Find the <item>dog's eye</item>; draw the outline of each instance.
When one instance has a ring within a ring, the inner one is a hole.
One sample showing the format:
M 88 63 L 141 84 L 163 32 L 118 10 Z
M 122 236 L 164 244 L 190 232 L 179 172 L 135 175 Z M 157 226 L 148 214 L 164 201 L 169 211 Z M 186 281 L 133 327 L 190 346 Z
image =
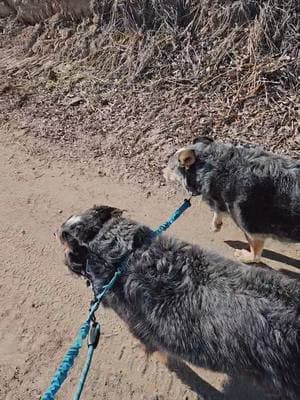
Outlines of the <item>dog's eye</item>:
M 86 236 L 86 240 L 89 242 L 93 240 L 99 231 L 99 228 L 96 228 L 92 229 L 88 232 L 87 232 Z

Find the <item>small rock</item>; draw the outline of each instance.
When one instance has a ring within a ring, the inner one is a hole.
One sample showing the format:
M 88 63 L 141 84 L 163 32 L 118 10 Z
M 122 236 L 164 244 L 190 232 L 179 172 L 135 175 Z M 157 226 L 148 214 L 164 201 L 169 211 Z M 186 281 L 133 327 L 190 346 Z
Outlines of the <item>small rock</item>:
M 63 210 L 58 210 L 58 213 L 61 214 L 63 213 Z
M 109 100 L 107 99 L 101 99 L 100 102 L 102 106 L 107 106 L 109 104 Z
M 23 94 L 22 96 L 21 94 L 15 104 L 16 107 L 21 108 L 22 108 L 29 99 L 29 95 L 27 94 Z
M 0 94 L 4 94 L 8 92 L 12 89 L 12 86 L 9 84 L 5 84 L 1 86 L 0 87 Z
M 57 81 L 57 75 L 53 69 L 50 69 L 48 73 L 48 79 L 52 81 Z
M 74 106 L 78 106 L 80 104 L 85 101 L 83 98 L 76 96 L 78 97 L 75 97 L 69 101 L 67 105 L 68 105 L 68 107 Z
M 23 235 L 27 233 L 26 232 L 23 228 L 21 231 L 21 235 L 22 233 Z

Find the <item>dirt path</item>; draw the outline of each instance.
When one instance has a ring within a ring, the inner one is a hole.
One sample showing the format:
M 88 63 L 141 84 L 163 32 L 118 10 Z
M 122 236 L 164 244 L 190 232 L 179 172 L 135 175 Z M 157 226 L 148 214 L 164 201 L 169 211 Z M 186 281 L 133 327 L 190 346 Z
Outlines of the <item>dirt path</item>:
M 20 132 L 0 131 L 0 194 L 1 244 L 0 351 L 0 399 L 15 400 L 38 399 L 43 389 L 47 387 L 51 375 L 75 334 L 77 328 L 85 316 L 91 295 L 82 281 L 71 276 L 62 262 L 62 253 L 53 236 L 53 232 L 63 220 L 73 212 L 84 209 L 96 203 L 105 203 L 125 208 L 132 217 L 153 226 L 164 220 L 179 202 L 180 197 L 164 200 L 166 193 L 141 193 L 137 187 L 128 187 L 99 177 L 86 165 L 65 163 L 61 161 L 50 164 L 44 156 L 32 158 Z M 233 381 L 225 385 L 225 396 L 220 393 L 224 383 L 224 377 L 207 371 L 191 369 L 183 365 L 172 366 L 170 370 L 154 361 L 146 361 L 142 351 L 119 319 L 111 312 L 102 310 L 99 314 L 103 332 L 100 345 L 97 350 L 83 399 L 136 399 L 140 400 L 195 399 L 265 400 L 269 397 L 258 392 L 248 384 Z M 224 254 L 232 257 L 232 250 L 223 240 L 243 240 L 241 235 L 227 220 L 222 232 L 216 235 L 209 232 L 210 214 L 205 205 L 196 204 L 170 231 L 180 238 L 215 248 Z M 285 246 L 272 242 L 264 260 L 275 268 L 296 272 L 299 267 L 299 246 Z M 79 369 L 75 367 L 69 380 L 60 393 L 57 399 L 70 399 L 74 388 Z M 76 366 L 82 365 L 82 356 Z

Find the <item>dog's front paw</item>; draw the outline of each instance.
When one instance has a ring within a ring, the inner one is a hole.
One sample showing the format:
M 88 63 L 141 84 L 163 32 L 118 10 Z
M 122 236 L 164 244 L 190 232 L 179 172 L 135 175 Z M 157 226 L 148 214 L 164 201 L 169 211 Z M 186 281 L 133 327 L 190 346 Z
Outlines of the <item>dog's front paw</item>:
M 254 258 L 252 253 L 246 250 L 242 250 L 235 250 L 234 254 L 238 261 L 239 261 L 246 264 L 257 263 L 261 262 L 260 261 L 260 260 Z
M 220 231 L 223 224 L 222 217 L 222 213 L 214 211 L 212 220 L 211 224 L 211 228 L 212 232 L 218 232 Z
M 213 221 L 211 225 L 211 231 L 215 233 L 219 232 L 221 230 L 223 223 L 222 221 L 220 222 Z

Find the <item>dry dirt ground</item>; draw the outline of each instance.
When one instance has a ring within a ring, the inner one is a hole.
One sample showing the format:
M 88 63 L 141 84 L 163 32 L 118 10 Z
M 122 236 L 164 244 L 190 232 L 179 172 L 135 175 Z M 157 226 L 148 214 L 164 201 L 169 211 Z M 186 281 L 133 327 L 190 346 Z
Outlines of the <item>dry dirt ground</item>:
M 157 188 L 145 193 L 137 187 L 124 185 L 106 178 L 100 178 L 93 165 L 48 159 L 45 155 L 33 155 L 30 140 L 22 130 L 5 127 L 0 131 L 0 194 L 1 244 L 0 351 L 0 398 L 10 400 L 37 399 L 49 383 L 50 377 L 74 336 L 79 325 L 85 318 L 90 298 L 90 294 L 83 281 L 70 275 L 62 261 L 62 250 L 52 234 L 63 220 L 74 212 L 82 210 L 94 204 L 108 204 L 124 208 L 130 216 L 154 227 L 165 219 L 181 200 L 181 195 L 170 196 L 165 188 Z M 127 399 L 142 400 L 193 399 L 268 400 L 268 395 L 261 392 L 249 383 L 234 379 L 229 380 L 221 375 L 179 364 L 170 363 L 169 369 L 154 360 L 147 361 L 141 349 L 128 332 L 126 327 L 112 312 L 100 309 L 98 316 L 102 326 L 102 335 L 82 399 Z M 210 213 L 206 206 L 195 200 L 194 205 L 175 225 L 169 232 L 180 238 L 205 246 L 211 247 L 228 256 L 232 256 L 232 245 L 239 245 L 228 241 L 244 241 L 241 234 L 228 220 L 220 233 L 214 234 L 209 231 Z M 297 276 L 297 271 L 300 266 L 300 249 L 298 245 L 286 245 L 270 242 L 264 254 L 264 262 L 272 267 Z M 71 398 L 85 351 L 85 347 L 67 382 L 57 397 L 61 400 Z

